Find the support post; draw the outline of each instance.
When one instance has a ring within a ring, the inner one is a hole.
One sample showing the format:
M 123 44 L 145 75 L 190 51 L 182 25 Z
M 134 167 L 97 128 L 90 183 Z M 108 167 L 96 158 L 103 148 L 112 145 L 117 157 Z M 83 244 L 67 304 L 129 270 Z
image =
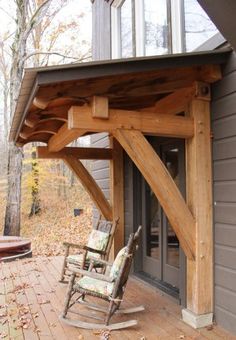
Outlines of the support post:
M 115 218 L 119 217 L 118 227 L 114 236 L 113 254 L 114 258 L 118 252 L 124 245 L 124 178 L 123 155 L 123 150 L 121 146 L 115 138 L 111 136 L 110 139 L 110 146 L 113 150 L 113 157 L 110 161 L 110 188 L 111 198 L 113 213 L 113 217 Z
M 187 309 L 183 310 L 183 319 L 192 326 L 196 328 L 202 327 L 212 323 L 213 299 L 213 233 L 212 228 L 213 224 L 212 213 L 212 171 L 210 119 L 209 98 L 203 99 L 193 99 L 190 105 L 189 115 L 194 119 L 194 137 L 186 141 L 187 203 L 196 221 L 196 253 L 195 260 L 187 259 Z

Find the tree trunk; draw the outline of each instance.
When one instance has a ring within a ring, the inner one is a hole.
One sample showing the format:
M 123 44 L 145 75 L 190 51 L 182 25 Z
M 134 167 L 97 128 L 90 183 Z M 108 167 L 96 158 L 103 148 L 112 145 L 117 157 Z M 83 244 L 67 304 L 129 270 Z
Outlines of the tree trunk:
M 8 189 L 6 211 L 5 216 L 4 235 L 8 235 L 19 236 L 20 234 L 20 213 L 21 191 L 21 185 L 22 163 L 23 154 L 21 148 L 15 146 L 13 142 L 10 142 L 8 150 Z
M 29 216 L 30 217 L 39 213 L 41 209 L 40 207 L 39 188 L 39 165 L 36 156 L 36 151 L 32 151 L 31 155 L 32 157 L 32 167 L 31 167 L 33 182 L 31 190 L 31 195 L 32 199 L 31 210 Z
M 13 142 L 10 142 L 8 150 L 8 189 L 6 209 L 5 216 L 4 235 L 13 235 L 17 236 L 20 235 L 20 218 L 21 196 L 21 186 L 22 164 L 23 153 L 21 148 L 15 146 Z M 16 12 L 16 20 L 17 24 L 14 42 L 12 46 L 12 63 L 10 77 L 10 117 L 12 117 L 14 113 L 18 96 L 24 68 L 24 60 L 26 53 L 26 45 L 27 37 L 25 36 L 26 26 L 27 8 L 28 0 L 20 0 L 16 2 L 17 7 Z

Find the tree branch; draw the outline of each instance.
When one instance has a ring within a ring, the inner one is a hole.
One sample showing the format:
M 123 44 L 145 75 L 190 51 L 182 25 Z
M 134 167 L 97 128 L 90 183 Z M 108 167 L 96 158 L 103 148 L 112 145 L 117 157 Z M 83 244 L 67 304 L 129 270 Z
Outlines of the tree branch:
M 23 60 L 24 63 L 27 59 L 28 59 L 36 55 L 55 55 L 65 58 L 70 59 L 77 60 L 77 61 L 86 59 L 90 58 L 90 56 L 86 57 L 81 57 L 81 59 L 77 57 L 69 56 L 61 54 L 63 53 L 55 52 L 47 52 L 36 51 L 34 52 L 33 52 L 27 55 Z
M 28 26 L 25 31 L 25 38 L 27 39 L 28 36 L 32 30 L 33 29 L 38 25 L 41 19 L 41 16 L 44 16 L 48 9 L 52 0 L 46 0 L 45 2 L 40 5 L 32 16 L 28 24 Z

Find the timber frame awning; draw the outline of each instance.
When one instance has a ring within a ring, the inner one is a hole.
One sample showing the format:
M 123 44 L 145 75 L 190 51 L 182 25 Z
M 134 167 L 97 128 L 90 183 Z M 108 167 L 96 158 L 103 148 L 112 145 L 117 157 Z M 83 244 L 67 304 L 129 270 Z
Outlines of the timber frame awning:
M 123 113 L 115 110 L 132 110 L 143 111 L 147 108 L 155 108 L 155 112 L 163 113 L 167 108 L 170 114 L 183 111 L 186 99 L 193 95 L 195 81 L 201 82 L 212 83 L 220 79 L 220 69 L 218 65 L 225 62 L 231 50 L 226 49 L 216 51 L 169 55 L 154 57 L 134 58 L 122 60 L 113 60 L 26 69 L 22 83 L 10 133 L 10 140 L 21 146 L 29 142 L 38 141 L 53 145 L 52 150 L 57 150 L 56 144 L 59 134 L 65 136 L 64 144 L 66 145 L 78 136 L 70 127 L 66 137 L 63 131 L 67 130 L 68 118 L 68 112 L 72 105 L 80 107 L 91 104 L 93 96 L 106 96 L 109 101 L 109 109 L 112 109 L 114 115 L 119 115 Z M 81 135 L 96 132 L 95 129 L 84 124 L 86 129 L 80 129 Z M 171 110 L 167 101 L 179 106 Z M 182 137 L 182 133 L 177 131 L 177 135 Z M 148 128 L 143 132 L 151 133 Z M 173 100 L 168 99 L 171 93 Z
M 221 79 L 221 65 L 228 60 L 231 49 L 215 51 L 97 62 L 50 67 L 26 70 L 22 84 L 10 133 L 10 140 L 21 146 L 30 142 L 43 142 L 47 145 L 38 147 L 38 158 L 61 158 L 79 178 L 95 204 L 106 219 L 120 218 L 117 232 L 114 239 L 114 254 L 124 245 L 124 192 L 123 149 L 138 168 L 154 192 L 178 238 L 181 246 L 187 258 L 187 310 L 185 314 L 186 323 L 189 318 L 198 324 L 198 315 L 203 315 L 207 322 L 212 319 L 213 297 L 213 284 L 212 189 L 210 108 L 211 92 L 211 84 Z M 182 196 L 166 167 L 147 140 L 144 135 L 183 138 L 186 142 L 186 201 Z M 92 176 L 82 164 L 80 159 L 110 159 L 110 199 L 108 200 Z M 100 132 L 108 132 L 110 140 L 110 148 L 103 149 L 91 148 L 74 148 L 66 146 L 79 137 Z

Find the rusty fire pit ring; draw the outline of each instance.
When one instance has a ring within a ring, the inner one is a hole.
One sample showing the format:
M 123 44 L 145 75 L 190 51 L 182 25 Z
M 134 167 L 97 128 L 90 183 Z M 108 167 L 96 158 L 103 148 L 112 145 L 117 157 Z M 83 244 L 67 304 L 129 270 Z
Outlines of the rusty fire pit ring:
M 31 257 L 32 255 L 31 245 L 31 241 L 28 239 L 20 237 L 14 236 L 0 236 L 0 261 L 6 262 L 25 257 Z

